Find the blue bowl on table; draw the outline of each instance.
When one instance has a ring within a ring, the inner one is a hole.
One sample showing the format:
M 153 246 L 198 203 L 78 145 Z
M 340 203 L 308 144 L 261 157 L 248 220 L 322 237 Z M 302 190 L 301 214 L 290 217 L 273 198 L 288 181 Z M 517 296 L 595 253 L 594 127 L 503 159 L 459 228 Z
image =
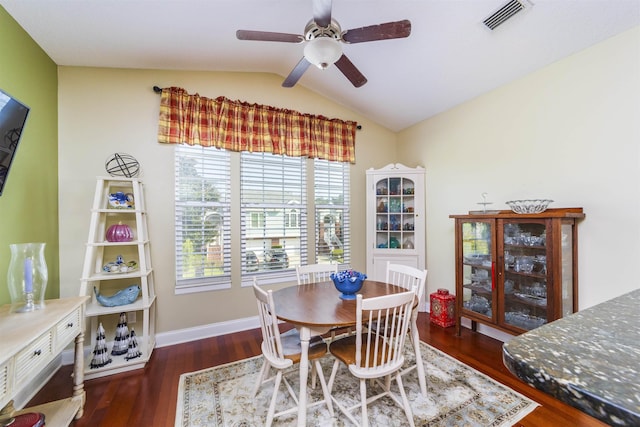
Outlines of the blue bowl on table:
M 347 270 L 336 273 L 332 273 L 330 276 L 337 290 L 341 292 L 340 298 L 344 300 L 351 300 L 356 299 L 356 293 L 362 288 L 363 282 L 367 277 L 366 274 L 351 270 Z

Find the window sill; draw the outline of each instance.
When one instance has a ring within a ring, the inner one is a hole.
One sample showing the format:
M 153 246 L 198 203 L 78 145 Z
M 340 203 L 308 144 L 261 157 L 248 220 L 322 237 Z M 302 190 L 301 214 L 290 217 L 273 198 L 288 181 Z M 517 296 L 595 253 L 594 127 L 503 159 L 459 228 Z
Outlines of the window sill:
M 225 283 L 207 284 L 203 284 L 181 285 L 176 287 L 174 294 L 179 295 L 196 293 L 222 290 L 231 289 L 231 282 L 223 282 Z
M 253 286 L 253 278 L 257 276 L 259 285 L 263 285 L 280 284 L 287 282 L 292 282 L 297 283 L 297 278 L 295 270 L 283 270 L 278 272 L 260 273 L 243 276 L 241 287 L 249 287 Z

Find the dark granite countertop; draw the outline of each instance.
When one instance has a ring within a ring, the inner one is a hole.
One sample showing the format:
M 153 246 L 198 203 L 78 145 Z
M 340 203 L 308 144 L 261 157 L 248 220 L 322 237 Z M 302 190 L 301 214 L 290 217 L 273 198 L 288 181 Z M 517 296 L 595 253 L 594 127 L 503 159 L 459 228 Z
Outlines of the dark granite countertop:
M 640 289 L 626 294 L 555 321 L 513 338 L 503 345 L 503 360 L 507 368 L 520 379 L 566 403 L 612 426 L 640 426 Z

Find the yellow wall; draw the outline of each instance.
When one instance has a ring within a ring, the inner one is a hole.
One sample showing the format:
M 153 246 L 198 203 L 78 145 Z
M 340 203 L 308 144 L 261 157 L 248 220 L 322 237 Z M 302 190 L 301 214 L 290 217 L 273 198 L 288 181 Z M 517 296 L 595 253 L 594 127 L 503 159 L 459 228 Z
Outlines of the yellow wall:
M 281 87 L 282 77 L 267 74 L 164 71 L 67 67 L 59 67 L 59 153 L 61 292 L 63 296 L 78 295 L 96 176 L 105 175 L 104 162 L 114 152 L 124 152 L 132 155 L 140 161 L 145 187 L 152 260 L 158 298 L 158 333 L 255 316 L 255 302 L 250 288 L 241 289 L 239 273 L 233 274 L 232 289 L 174 296 L 174 210 L 173 147 L 159 144 L 156 137 L 160 96 L 152 91 L 153 85 L 184 87 L 188 92 L 210 97 L 220 96 L 315 114 L 357 121 L 363 128 L 356 136 L 356 162 L 351 171 L 352 211 L 352 267 L 364 270 L 365 168 L 385 166 L 395 158 L 395 134 L 332 102 L 301 87 L 286 89 Z M 239 247 L 239 236 L 232 236 L 232 246 Z
M 9 243 L 46 242 L 45 257 L 48 269 L 47 299 L 57 297 L 59 290 L 58 246 L 57 127 L 57 66 L 23 30 L 4 9 L 0 6 L 0 88 L 26 105 L 31 109 L 11 168 L 0 201 L 0 305 L 10 302 L 6 280 L 10 257 Z
M 555 200 L 550 207 L 583 207 L 587 218 L 579 224 L 579 308 L 585 308 L 639 287 L 635 272 L 640 256 L 640 28 L 636 28 L 626 32 L 412 127 L 399 134 L 398 160 L 420 159 L 427 171 L 427 243 L 428 293 L 441 287 L 453 290 L 455 285 L 454 254 L 454 221 L 447 216 L 479 209 L 482 193 L 487 191 L 491 209 L 508 209 L 504 201 L 525 198 L 549 198 Z

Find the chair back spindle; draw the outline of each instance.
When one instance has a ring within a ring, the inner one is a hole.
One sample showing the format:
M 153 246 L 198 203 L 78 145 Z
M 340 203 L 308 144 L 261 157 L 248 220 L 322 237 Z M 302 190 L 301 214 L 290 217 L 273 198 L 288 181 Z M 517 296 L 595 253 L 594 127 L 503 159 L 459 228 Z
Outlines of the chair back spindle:
M 374 369 L 394 370 L 402 366 L 404 361 L 403 350 L 411 315 L 414 298 L 413 291 L 379 297 L 364 299 L 359 294 L 356 303 L 357 322 L 356 329 L 356 358 L 355 369 Z M 361 360 L 364 355 L 365 361 Z
M 338 272 L 338 264 L 331 263 L 333 264 L 316 264 L 300 265 L 296 266 L 296 270 L 298 285 L 322 282 L 331 280 L 330 275 Z
M 394 264 L 388 261 L 387 263 L 386 278 L 386 283 L 392 284 L 413 291 L 420 301 L 422 301 L 425 289 L 427 270 L 422 270 L 409 266 L 398 264 Z

